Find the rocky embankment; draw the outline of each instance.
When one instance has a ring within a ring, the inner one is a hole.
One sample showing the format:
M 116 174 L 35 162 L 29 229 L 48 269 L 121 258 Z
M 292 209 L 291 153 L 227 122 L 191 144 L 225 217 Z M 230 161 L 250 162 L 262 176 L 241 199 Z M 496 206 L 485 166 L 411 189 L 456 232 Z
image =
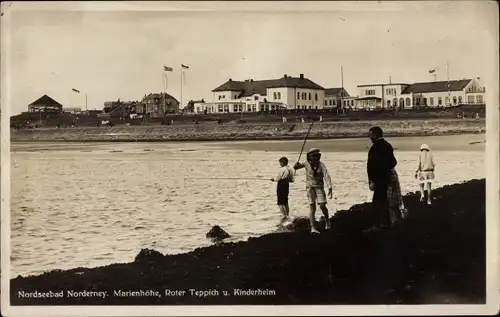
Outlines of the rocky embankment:
M 100 127 L 50 128 L 27 129 L 19 131 L 11 130 L 11 141 L 51 141 L 84 142 L 145 141 L 149 142 L 162 141 L 205 141 L 238 140 L 295 139 L 303 139 L 311 123 L 304 123 L 227 123 L 219 125 L 215 123 L 201 123 L 198 127 L 193 124 L 155 125 L 128 126 L 122 125 L 110 127 Z M 309 139 L 366 137 L 368 129 L 375 125 L 381 126 L 388 137 L 402 136 L 439 135 L 485 132 L 485 119 L 432 119 L 430 120 L 385 120 L 333 122 L 316 122 L 309 136 Z
M 52 271 L 38 276 L 18 277 L 11 280 L 10 295 L 12 305 L 110 305 L 217 304 L 432 304 L 454 303 L 467 304 L 485 302 L 485 180 L 474 180 L 466 183 L 447 186 L 434 191 L 435 202 L 432 206 L 419 203 L 417 195 L 411 194 L 404 198 L 410 214 L 394 227 L 383 231 L 366 231 L 372 224 L 369 204 L 355 205 L 349 210 L 339 212 L 331 218 L 333 228 L 318 235 L 310 235 L 306 219 L 295 220 L 296 231 L 269 234 L 243 242 L 218 244 L 179 255 L 163 255 L 153 250 L 141 250 L 134 262 L 88 269 L 80 268 L 64 271 Z M 128 291 L 142 292 L 143 296 L 132 296 Z

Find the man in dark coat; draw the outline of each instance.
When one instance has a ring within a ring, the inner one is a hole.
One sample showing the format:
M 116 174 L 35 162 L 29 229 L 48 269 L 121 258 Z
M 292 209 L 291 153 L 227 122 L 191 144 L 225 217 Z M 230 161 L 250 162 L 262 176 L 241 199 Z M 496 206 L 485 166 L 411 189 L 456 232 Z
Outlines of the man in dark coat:
M 388 190 L 391 182 L 391 173 L 397 164 L 393 148 L 383 137 L 383 130 L 379 127 L 372 127 L 369 131 L 372 144 L 368 154 L 367 171 L 370 190 L 374 191 L 373 195 L 372 206 L 374 214 L 374 225 L 377 227 L 384 227 L 390 225 L 389 211 Z

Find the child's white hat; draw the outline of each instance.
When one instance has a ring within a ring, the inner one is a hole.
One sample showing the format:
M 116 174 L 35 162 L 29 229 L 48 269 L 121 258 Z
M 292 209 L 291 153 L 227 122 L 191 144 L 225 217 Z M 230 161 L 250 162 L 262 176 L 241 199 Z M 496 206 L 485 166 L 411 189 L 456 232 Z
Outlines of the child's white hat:
M 420 150 L 429 150 L 429 146 L 426 144 L 422 144 L 420 148 Z

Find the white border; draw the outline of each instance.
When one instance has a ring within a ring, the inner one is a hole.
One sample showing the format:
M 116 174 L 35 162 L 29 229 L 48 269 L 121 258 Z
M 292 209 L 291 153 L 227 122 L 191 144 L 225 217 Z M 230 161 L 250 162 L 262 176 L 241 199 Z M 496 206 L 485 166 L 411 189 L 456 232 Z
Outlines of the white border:
M 491 62 L 491 72 L 484 82 L 487 90 L 486 148 L 487 204 L 487 305 L 375 305 L 351 306 L 343 305 L 321 306 L 68 306 L 64 307 L 52 306 L 10 306 L 9 299 L 10 264 L 10 106 L 11 102 L 9 69 L 10 39 L 10 13 L 12 9 L 23 10 L 147 11 L 151 10 L 174 11 L 284 11 L 317 11 L 344 10 L 349 11 L 392 10 L 420 10 L 419 2 L 364 2 L 360 3 L 348 2 L 230 2 L 152 2 L 39 2 L 26 3 L 18 2 L 1 4 L 4 14 L 1 19 L 1 104 L 2 108 L 1 127 L 1 223 L 2 245 L 1 262 L 1 299 L 2 315 L 11 316 L 66 316 L 70 315 L 101 316 L 171 316 L 274 315 L 410 315 L 432 314 L 437 315 L 469 315 L 482 314 L 493 315 L 498 313 L 500 292 L 499 287 L 499 244 L 500 236 L 499 207 L 500 203 L 499 186 L 500 173 L 499 146 L 500 135 L 499 126 L 499 68 L 498 3 L 493 1 L 484 1 L 485 18 L 490 19 L 492 24 L 489 33 L 492 39 L 489 43 L 488 58 Z M 437 1 L 436 7 L 443 5 Z M 425 9 L 429 9 L 427 2 Z

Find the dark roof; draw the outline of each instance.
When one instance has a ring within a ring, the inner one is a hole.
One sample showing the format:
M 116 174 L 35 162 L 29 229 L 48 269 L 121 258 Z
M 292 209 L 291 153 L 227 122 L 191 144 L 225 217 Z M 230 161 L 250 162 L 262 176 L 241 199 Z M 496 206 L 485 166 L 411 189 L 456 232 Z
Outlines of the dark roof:
M 464 79 L 462 80 L 452 80 L 448 81 L 430 82 L 425 82 L 412 84 L 403 90 L 402 94 L 419 93 L 437 92 L 456 91 L 460 91 L 464 89 L 470 83 L 471 79 Z M 449 82 L 449 87 L 447 86 Z
M 175 100 L 175 102 L 179 102 L 176 98 L 171 95 L 167 93 L 163 92 L 164 93 L 150 93 L 143 98 L 143 102 L 145 100 L 153 99 L 157 99 L 162 98 L 162 95 L 165 95 L 166 97 L 167 98 Z
M 235 81 L 230 79 L 225 83 L 218 87 L 212 90 L 212 92 L 229 91 L 234 91 L 241 92 L 240 97 L 246 96 L 250 96 L 254 94 L 266 95 L 267 88 L 276 88 L 283 87 L 298 88 L 322 90 L 325 89 L 309 79 L 302 76 L 300 77 L 285 76 L 279 79 L 265 80 L 257 80 Z
M 50 105 L 54 106 L 63 107 L 63 106 L 52 98 L 45 94 L 44 95 L 29 105 Z
M 341 88 L 326 88 L 325 91 L 325 96 L 340 96 L 342 89 L 344 92 L 343 97 L 350 97 L 350 96 L 347 91 L 343 88 L 339 87 Z
M 364 84 L 356 86 L 359 87 L 378 86 L 386 86 L 397 85 L 395 86 L 400 85 L 410 85 L 407 83 L 382 83 L 384 84 L 379 83 L 377 84 Z

